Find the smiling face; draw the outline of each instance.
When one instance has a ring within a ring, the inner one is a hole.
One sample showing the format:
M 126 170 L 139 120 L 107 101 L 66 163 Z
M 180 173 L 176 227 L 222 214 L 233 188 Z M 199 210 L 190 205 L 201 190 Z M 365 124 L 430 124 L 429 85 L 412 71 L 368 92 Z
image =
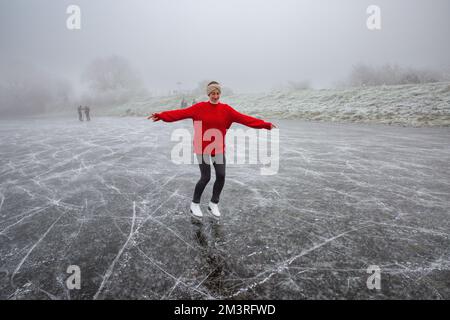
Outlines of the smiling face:
M 218 90 L 214 90 L 209 94 L 210 102 L 214 104 L 218 103 L 218 102 L 220 98 L 220 94 Z

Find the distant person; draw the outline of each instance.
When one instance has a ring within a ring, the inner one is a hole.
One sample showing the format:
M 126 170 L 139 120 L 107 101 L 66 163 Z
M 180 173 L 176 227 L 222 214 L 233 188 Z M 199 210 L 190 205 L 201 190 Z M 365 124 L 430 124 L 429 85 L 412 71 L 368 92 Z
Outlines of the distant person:
M 195 98 L 194 98 L 192 102 L 192 105 L 196 104 L 197 102 Z
M 85 113 L 87 122 L 88 121 L 90 121 L 90 117 L 89 112 L 90 114 L 90 108 L 87 106 L 86 105 L 84 109 Z
M 83 109 L 81 105 L 78 107 L 78 112 L 80 122 L 81 121 L 83 121 L 82 111 Z
M 187 106 L 187 101 L 183 98 L 181 102 L 181 108 L 186 108 Z

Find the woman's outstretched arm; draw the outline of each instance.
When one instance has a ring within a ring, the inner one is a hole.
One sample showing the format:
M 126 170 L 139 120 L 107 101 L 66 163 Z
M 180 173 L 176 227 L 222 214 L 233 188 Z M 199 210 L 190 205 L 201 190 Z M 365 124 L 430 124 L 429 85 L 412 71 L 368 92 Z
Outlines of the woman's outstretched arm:
M 254 128 L 272 130 L 270 129 L 275 128 L 277 127 L 273 124 L 257 118 L 241 113 L 230 107 L 231 117 L 232 115 L 232 121 L 235 122 Z
M 196 104 L 193 105 L 187 108 L 174 110 L 170 110 L 157 113 L 154 113 L 146 119 L 153 119 L 153 121 L 164 120 L 162 121 L 168 122 L 172 122 L 189 118 L 192 118 L 194 114 L 195 110 Z

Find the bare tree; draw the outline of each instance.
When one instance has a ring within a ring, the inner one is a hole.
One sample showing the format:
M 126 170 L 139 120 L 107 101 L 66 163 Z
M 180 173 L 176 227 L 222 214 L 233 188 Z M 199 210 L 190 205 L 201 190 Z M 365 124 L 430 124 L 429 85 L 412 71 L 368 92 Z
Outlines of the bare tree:
M 101 105 L 105 105 L 123 103 L 130 100 L 137 95 L 141 95 L 146 93 L 141 79 L 128 61 L 122 57 L 114 55 L 106 58 L 97 58 L 89 64 L 82 75 L 82 80 L 88 85 L 88 100 Z
M 308 80 L 298 81 L 289 80 L 288 83 L 288 87 L 289 89 L 298 90 L 303 90 L 310 89 L 311 87 L 311 85 L 309 81 Z
M 0 105 L 0 111 L 2 115 L 8 115 L 12 116 L 37 114 L 56 111 L 65 110 L 69 107 L 73 92 L 72 85 L 68 80 L 50 75 L 50 74 L 30 63 L 22 61 L 14 61 L 3 65 L 0 75 L 0 101 L 3 101 Z
M 388 64 L 377 67 L 371 67 L 363 64 L 354 65 L 349 77 L 348 84 L 352 86 L 363 86 L 386 85 L 409 84 L 415 84 L 442 81 L 443 77 L 441 74 L 435 71 L 401 67 L 395 64 L 394 65 Z

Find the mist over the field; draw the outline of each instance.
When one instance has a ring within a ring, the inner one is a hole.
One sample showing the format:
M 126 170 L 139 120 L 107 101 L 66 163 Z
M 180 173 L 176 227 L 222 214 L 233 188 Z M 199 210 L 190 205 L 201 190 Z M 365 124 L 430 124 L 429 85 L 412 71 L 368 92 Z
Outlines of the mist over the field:
M 199 84 L 209 80 L 218 80 L 233 93 L 268 92 L 279 89 L 330 88 L 347 86 L 433 82 L 448 80 L 450 67 L 450 44 L 448 40 L 450 3 L 446 1 L 359 1 L 281 1 L 208 1 L 204 0 L 178 1 L 140 1 L 114 2 L 102 0 L 76 2 L 81 10 L 81 30 L 69 30 L 65 24 L 70 15 L 66 11 L 71 1 L 52 1 L 48 0 L 28 1 L 0 1 L 0 115 L 5 116 L 72 110 L 79 104 L 106 108 L 135 100 L 139 98 L 198 92 Z M 373 3 L 381 8 L 381 30 L 369 30 L 366 25 L 369 14 L 365 11 Z

